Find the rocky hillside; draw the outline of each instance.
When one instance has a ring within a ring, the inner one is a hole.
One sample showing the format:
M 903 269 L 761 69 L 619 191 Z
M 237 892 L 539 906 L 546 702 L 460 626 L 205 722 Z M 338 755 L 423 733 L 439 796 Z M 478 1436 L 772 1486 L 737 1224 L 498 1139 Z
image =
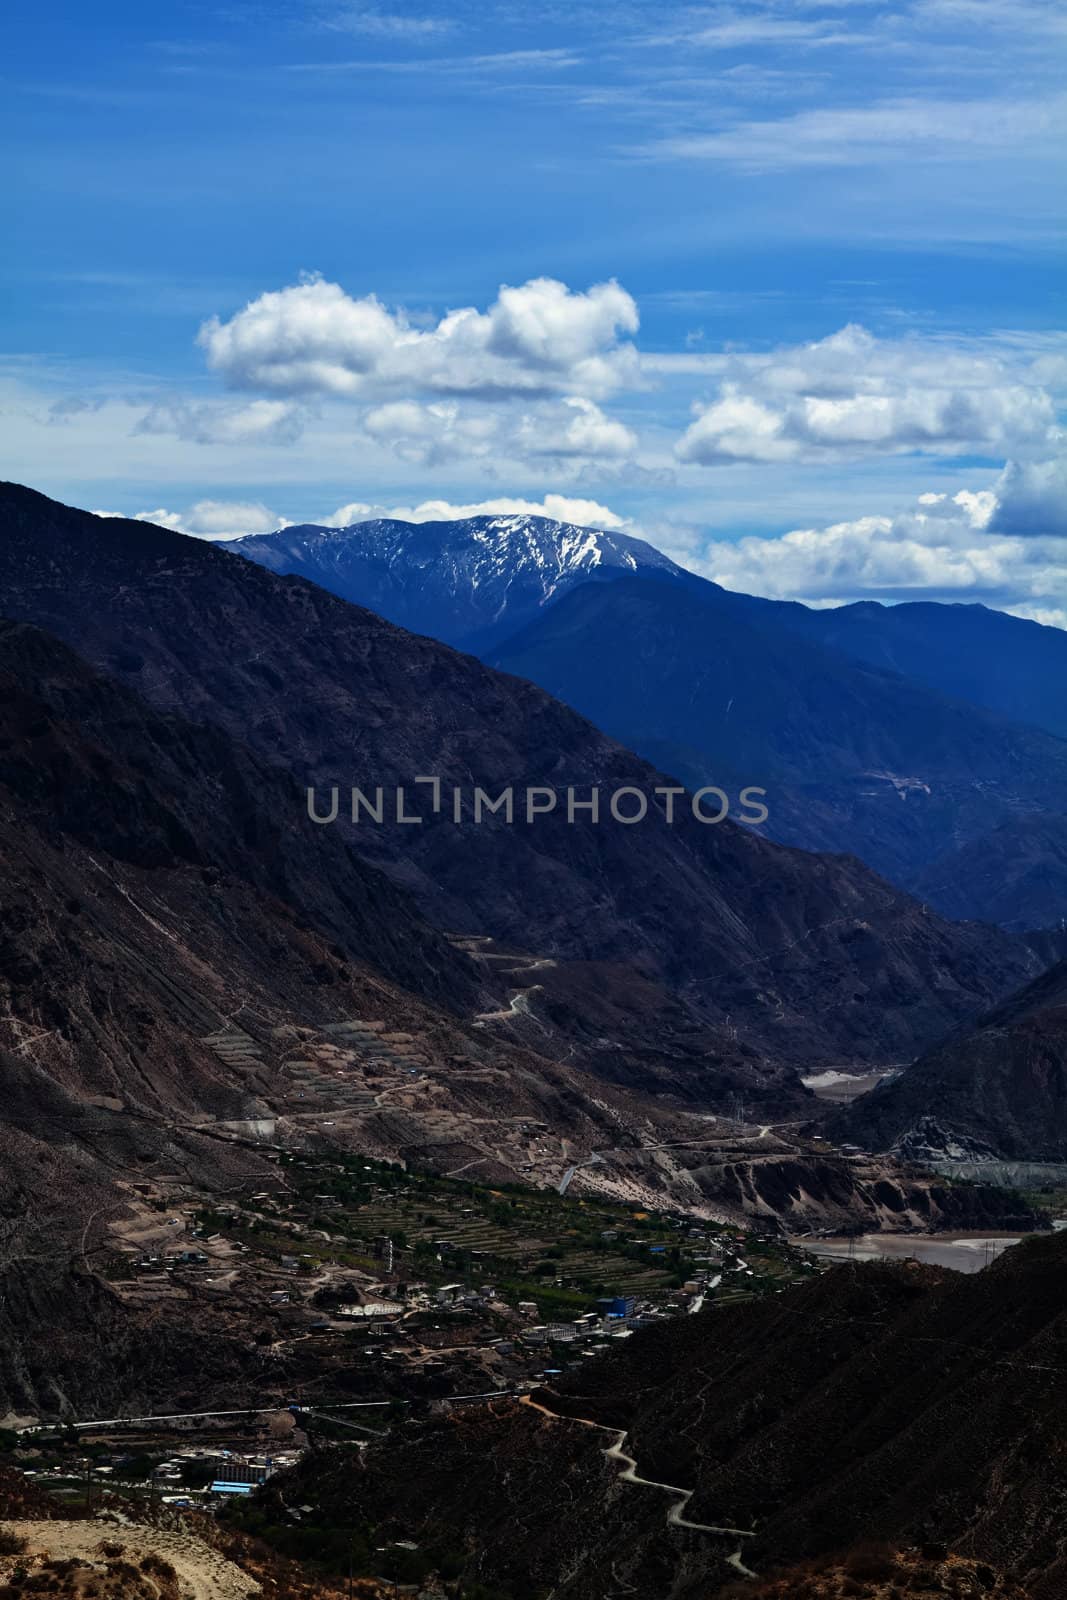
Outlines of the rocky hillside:
M 831 1125 L 833 1135 L 879 1150 L 900 1149 L 918 1158 L 951 1155 L 1067 1163 L 1067 962 L 1061 962 L 970 1028 L 961 1031 L 921 1058 L 901 1076 L 876 1088 L 837 1116 Z
M 358 856 L 339 830 L 308 827 L 301 793 L 288 776 L 218 729 L 157 712 L 115 678 L 94 671 L 71 650 L 39 629 L 0 620 L 0 783 L 21 823 L 101 851 L 137 869 L 196 868 L 218 896 L 233 882 L 284 903 L 302 924 L 341 944 L 347 957 L 370 962 L 386 977 L 429 999 L 468 1009 L 478 994 L 479 981 L 471 962 L 426 922 L 409 898 Z
M 1001 1194 L 963 1190 L 971 1211 L 945 1186 L 854 1163 L 685 1113 L 679 1106 L 740 1096 L 763 1119 L 804 1115 L 806 1097 L 794 1073 L 692 1023 L 680 1001 L 647 982 L 639 995 L 615 969 L 552 966 L 523 980 L 530 958 L 470 956 L 427 926 L 405 893 L 351 852 L 339 831 L 305 828 L 290 780 L 222 732 L 155 709 L 34 627 L 0 625 L 0 1254 L 5 1358 L 0 1370 L 0 1410 L 74 1404 L 106 1372 L 121 1309 L 89 1270 L 107 1260 L 108 1238 L 141 1187 L 213 1193 L 265 1178 L 265 1146 L 320 1138 L 443 1171 L 473 1163 L 498 1181 L 558 1184 L 578 1157 L 581 1184 L 640 1201 L 704 1207 L 807 1226 L 1012 1225 Z M 331 1031 L 353 1023 L 408 1043 L 387 1090 L 344 1064 Z M 509 1026 L 511 985 L 543 979 L 545 1018 L 524 1031 Z M 627 1051 L 605 1049 L 604 1030 L 637 1035 Z M 78 1326 L 77 1337 L 59 1349 L 56 1330 Z M 633 1091 L 634 1077 L 660 1091 L 655 1098 Z M 86 1315 L 54 1315 L 66 1298 Z
M 1067 1326 L 1063 1285 L 1067 1240 L 1051 1235 L 1007 1252 L 993 1268 L 969 1278 L 905 1263 L 836 1268 L 808 1285 L 748 1306 L 728 1307 L 641 1332 L 595 1361 L 583 1361 L 551 1390 L 432 1422 L 395 1445 L 362 1453 L 359 1472 L 328 1454 L 269 1486 L 267 1512 L 280 1521 L 302 1504 L 343 1516 L 391 1517 L 395 1535 L 431 1543 L 447 1533 L 465 1552 L 468 1577 L 518 1600 L 548 1589 L 562 1600 L 607 1600 L 622 1591 L 688 1600 L 736 1592 L 737 1562 L 769 1582 L 774 1572 L 873 1541 L 924 1551 L 900 1580 L 900 1594 L 923 1568 L 942 1582 L 978 1575 L 992 1594 L 1020 1589 L 1032 1600 L 1060 1600 L 1067 1578 L 1063 1517 L 1067 1496 L 1062 1357 Z M 836 1595 L 810 1566 L 793 1596 Z M 849 1595 L 864 1594 L 862 1574 L 847 1574 Z M 944 1562 L 950 1550 L 971 1567 Z
M 701 826 L 685 811 L 672 827 L 656 805 L 640 826 L 569 824 L 563 812 L 509 827 L 501 816 L 456 826 L 446 810 L 417 826 L 361 824 L 357 848 L 410 890 L 439 927 L 495 936 L 543 956 L 633 963 L 680 992 L 702 1017 L 736 1030 L 761 1052 L 794 1060 L 902 1060 L 1038 970 L 1039 960 L 1028 948 L 986 928 L 946 924 L 851 860 L 782 849 L 732 824 Z M 75 512 L 23 489 L 7 488 L 0 498 L 0 581 L 9 613 L 55 631 L 98 666 L 132 684 L 153 706 L 217 725 L 304 784 L 395 788 L 427 773 L 466 790 L 547 785 L 652 791 L 663 778 L 543 692 L 400 630 L 315 588 L 163 529 Z

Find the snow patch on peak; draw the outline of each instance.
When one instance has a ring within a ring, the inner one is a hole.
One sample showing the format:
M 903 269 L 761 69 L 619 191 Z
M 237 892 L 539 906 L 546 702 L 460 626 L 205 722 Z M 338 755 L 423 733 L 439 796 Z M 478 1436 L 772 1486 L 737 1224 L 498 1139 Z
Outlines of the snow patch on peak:
M 296 573 L 417 632 L 482 649 L 488 640 L 519 629 L 546 605 L 580 583 L 649 572 L 688 581 L 688 575 L 663 554 L 636 537 L 515 509 L 450 520 L 414 521 L 385 517 L 354 523 L 347 527 L 304 525 L 230 544 L 231 549 L 276 571 Z

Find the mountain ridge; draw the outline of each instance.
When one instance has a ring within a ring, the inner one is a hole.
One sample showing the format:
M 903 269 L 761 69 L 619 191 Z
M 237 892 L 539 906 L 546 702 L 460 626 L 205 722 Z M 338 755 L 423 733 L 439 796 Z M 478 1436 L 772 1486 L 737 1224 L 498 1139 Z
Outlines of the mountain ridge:
M 629 536 L 526 515 L 484 516 L 442 522 L 369 521 L 338 530 L 308 524 L 226 543 L 225 548 L 279 572 L 296 573 L 426 636 L 443 639 L 538 684 L 657 765 L 693 786 L 775 785 L 769 836 L 812 851 L 846 850 L 943 911 L 1024 931 L 1053 921 L 1040 874 L 1059 879 L 1064 840 L 1009 832 L 1018 822 L 1060 811 L 1067 788 L 1067 634 L 979 606 L 913 603 L 816 608 L 724 590 Z M 961 852 L 977 848 L 989 835 L 1000 863 L 984 894 Z
M 913 887 L 941 909 L 941 880 L 928 869 L 998 827 L 1061 810 L 1067 787 L 1067 741 L 983 707 L 955 699 L 886 667 L 844 656 L 814 632 L 779 626 L 781 610 L 718 589 L 679 588 L 627 575 L 608 585 L 577 587 L 488 655 L 494 665 L 533 680 L 659 765 L 668 766 L 690 785 L 729 780 L 760 783 L 768 789 L 769 836 L 815 851 L 845 847 L 895 882 Z M 966 913 L 1030 927 L 1048 921 L 1046 905 L 1021 880 L 1014 894 L 1008 865 L 1019 851 L 1006 836 L 1004 873 L 983 897 L 972 880 Z M 945 885 L 945 909 L 960 914 L 959 898 Z

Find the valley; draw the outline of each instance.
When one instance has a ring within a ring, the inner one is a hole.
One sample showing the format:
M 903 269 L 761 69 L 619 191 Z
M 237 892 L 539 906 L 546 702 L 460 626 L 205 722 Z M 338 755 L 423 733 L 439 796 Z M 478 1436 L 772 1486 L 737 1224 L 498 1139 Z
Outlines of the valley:
M 250 1593 L 326 1595 L 350 1573 L 369 1599 L 409 1580 L 433 1595 L 599 1599 L 669 1587 L 674 1600 L 764 1581 L 775 1563 L 839 1552 L 858 1519 L 819 1504 L 807 1542 L 795 1534 L 804 1478 L 757 1490 L 770 1450 L 810 1464 L 805 1429 L 821 1436 L 803 1385 L 835 1387 L 916 1306 L 952 1321 L 956 1282 L 1018 1271 L 1022 1305 L 1058 1259 L 1061 973 L 1055 936 L 946 919 L 851 856 L 791 849 L 742 826 L 652 813 L 639 827 L 457 822 L 429 811 L 418 825 L 316 826 L 307 819 L 308 785 L 408 783 L 420 774 L 496 794 L 506 783 L 652 791 L 664 775 L 539 689 L 290 577 L 159 528 L 95 517 L 5 489 L 0 640 L 0 1440 L 10 1466 L 63 1512 L 92 1511 L 89 1521 L 23 1517 L 33 1572 L 86 1585 L 125 1582 L 96 1525 L 112 1504 L 142 1577 L 153 1554 L 178 1574 L 144 1589 L 233 1583 Z M 923 1519 L 889 1510 L 878 1525 L 904 1562 L 933 1536 Z M 644 581 L 694 594 L 681 569 L 634 580 L 626 542 L 596 596 Z M 539 628 L 582 600 L 594 539 L 555 606 L 530 588 Z M 969 1560 L 965 1522 L 936 1515 L 953 1563 Z M 789 1329 L 812 1319 L 838 1334 L 801 1350 Z M 877 1394 L 857 1375 L 856 1414 L 877 1412 Z M 789 1434 L 778 1443 L 764 1409 L 773 1393 Z M 996 1569 L 1019 1558 L 992 1540 L 980 1553 Z M 557 1499 L 560 1472 L 575 1496 L 577 1524 Z
M 0 263 L 0 1463 L 0 1600 L 1067 1600 L 1067 335 L 1061 317 L 1067 0 L 617 0 L 608 6 L 505 0 L 53 0 L 5 7 L 0 132 L 10 246 Z

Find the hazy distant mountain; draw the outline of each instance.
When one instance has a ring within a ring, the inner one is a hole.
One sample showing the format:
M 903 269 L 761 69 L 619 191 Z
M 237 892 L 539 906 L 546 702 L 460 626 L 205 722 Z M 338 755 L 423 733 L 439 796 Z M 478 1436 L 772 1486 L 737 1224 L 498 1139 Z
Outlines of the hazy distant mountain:
M 1021 928 L 1051 923 L 1047 898 L 1032 892 L 1035 881 L 1058 882 L 1057 861 L 1009 832 L 1016 820 L 1060 812 L 1067 792 L 1067 741 L 1048 735 L 1067 732 L 1067 633 L 975 606 L 861 604 L 828 611 L 732 593 L 683 570 L 643 541 L 526 515 L 423 524 L 376 520 L 341 530 L 305 526 L 231 542 L 229 548 L 278 572 L 297 574 L 419 632 L 474 650 L 493 664 L 531 679 L 691 786 L 757 784 L 773 792 L 771 835 L 812 850 L 848 850 L 951 915 L 967 914 Z M 1000 892 L 973 894 L 953 877 L 956 853 L 999 827 Z
M 685 809 L 672 827 L 659 811 L 637 827 L 570 825 L 560 812 L 529 828 L 492 816 L 476 827 L 454 825 L 447 811 L 418 826 L 364 826 L 350 836 L 357 849 L 413 892 L 436 925 L 504 938 L 521 948 L 568 959 L 630 963 L 682 993 L 704 1018 L 732 1027 L 759 1050 L 786 1060 L 904 1059 L 1039 970 L 1038 958 L 1025 945 L 989 929 L 944 922 L 849 858 L 808 855 L 776 845 L 732 824 L 701 826 Z M 426 773 L 467 789 L 546 784 L 651 791 L 663 777 L 541 690 L 395 627 L 296 578 L 282 578 L 205 543 L 148 525 L 92 517 L 15 486 L 0 490 L 0 586 L 8 612 L 59 633 L 97 665 L 122 677 L 153 705 L 217 725 L 305 783 L 394 786 Z
M 646 542 L 620 533 L 594 530 L 537 516 L 516 514 L 417 524 L 390 519 L 373 520 L 338 529 L 305 524 L 268 535 L 253 535 L 221 545 L 278 573 L 300 575 L 407 628 L 468 649 L 481 649 L 521 627 L 547 605 L 580 583 L 640 572 L 652 572 L 684 582 L 697 581 Z
M 976 604 L 906 603 L 887 606 L 871 601 L 832 609 L 792 608 L 791 624 L 839 650 L 873 665 L 895 671 L 950 695 L 982 705 L 1017 721 L 1032 723 L 1067 738 L 1067 632 Z
M 992 916 L 1030 928 L 1053 922 L 1045 907 L 1032 904 L 1019 867 L 1016 895 L 1011 861 L 1025 841 L 1011 832 L 1016 819 L 1061 812 L 1067 791 L 1067 741 L 942 693 L 895 671 L 844 656 L 812 631 L 794 631 L 796 607 L 751 600 L 708 584 L 677 586 L 629 576 L 610 585 L 584 586 L 569 594 L 490 654 L 494 664 L 536 682 L 687 783 L 756 784 L 767 788 L 771 835 L 810 849 L 851 851 L 898 882 L 910 883 L 930 865 L 1002 824 L 1000 898 L 955 891 L 950 869 L 922 884 L 922 895 L 949 913 Z M 1029 834 L 1028 873 L 1040 873 L 1041 837 Z

